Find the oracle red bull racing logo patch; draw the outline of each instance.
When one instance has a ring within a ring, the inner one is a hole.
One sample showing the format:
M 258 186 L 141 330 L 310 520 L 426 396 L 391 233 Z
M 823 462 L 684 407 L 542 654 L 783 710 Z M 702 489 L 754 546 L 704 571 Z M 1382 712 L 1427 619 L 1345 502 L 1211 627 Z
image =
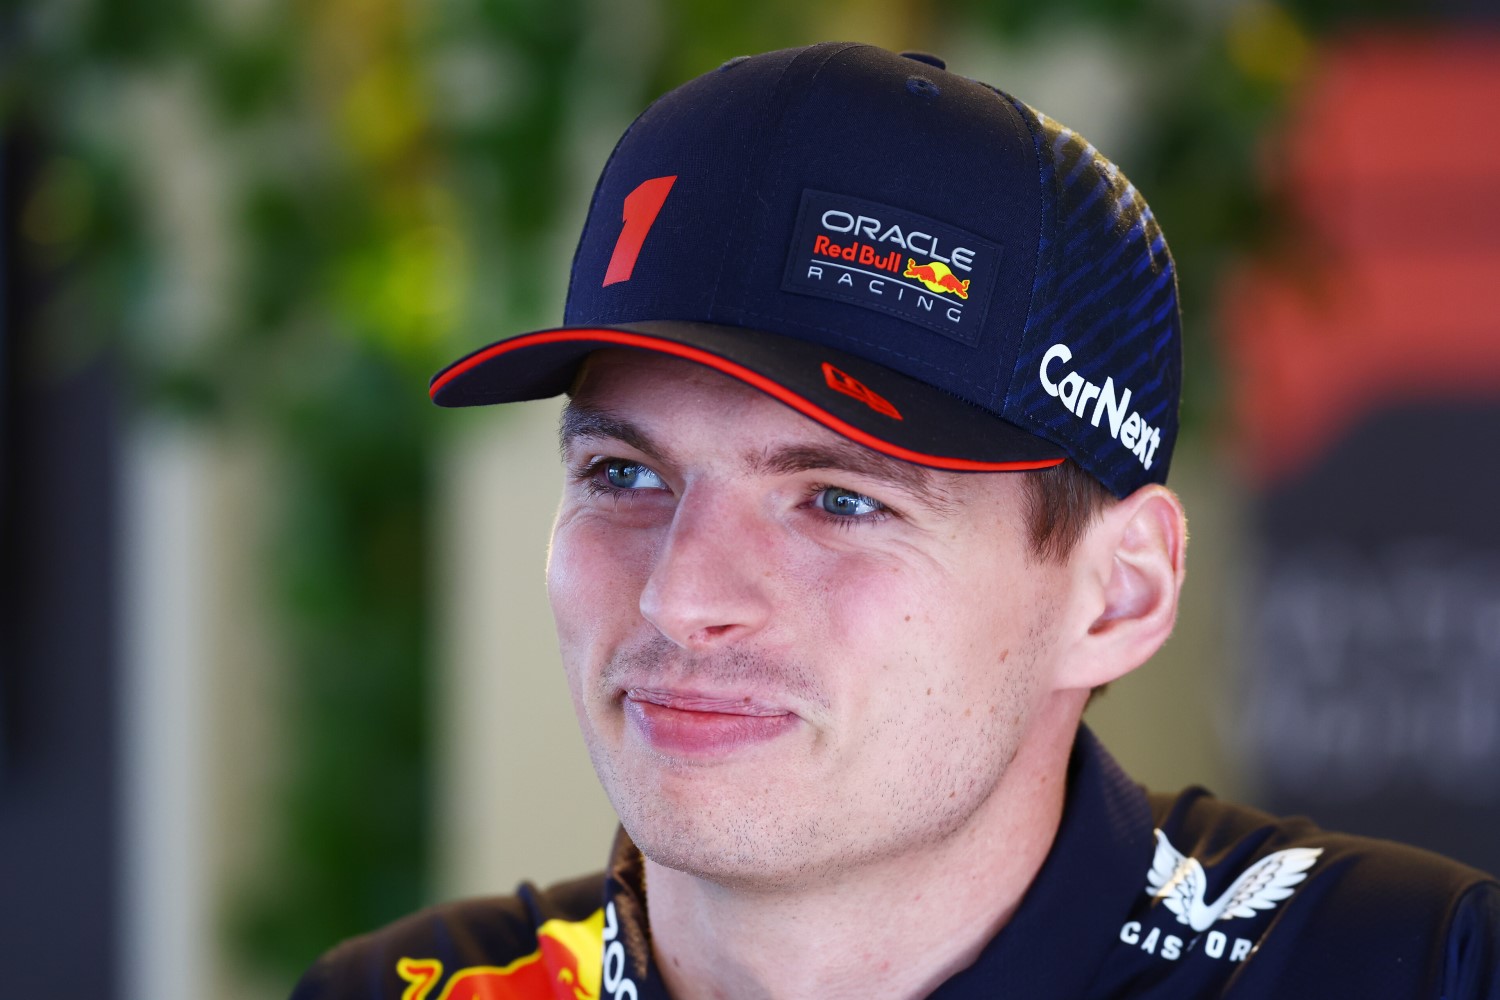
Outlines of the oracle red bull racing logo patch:
M 972 233 L 895 207 L 826 192 L 805 190 L 799 211 L 782 283 L 783 290 L 825 298 L 889 314 L 971 346 L 978 342 L 999 262 L 1000 247 Z

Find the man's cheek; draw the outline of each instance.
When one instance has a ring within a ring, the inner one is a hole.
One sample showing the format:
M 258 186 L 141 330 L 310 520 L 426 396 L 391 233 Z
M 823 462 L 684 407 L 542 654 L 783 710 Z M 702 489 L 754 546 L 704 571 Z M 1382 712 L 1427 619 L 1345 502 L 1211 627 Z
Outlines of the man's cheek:
M 547 567 L 547 587 L 561 654 L 572 684 L 587 684 L 587 675 L 597 673 L 617 647 L 641 627 L 640 596 L 645 579 L 643 557 L 634 552 L 627 538 L 623 544 L 619 538 L 608 540 L 597 537 L 597 532 L 559 530 L 553 540 Z
M 879 718 L 912 710 L 910 699 L 926 700 L 926 689 L 939 682 L 940 667 L 946 660 L 944 649 L 947 633 L 934 619 L 945 613 L 941 603 L 937 609 L 923 602 L 911 576 L 888 566 L 867 564 L 843 566 L 826 582 L 816 621 L 827 642 L 827 661 L 840 664 L 838 672 L 853 710 Z
M 935 631 L 934 616 L 946 614 L 953 601 L 952 595 L 927 596 L 920 574 L 894 561 L 865 557 L 843 559 L 818 566 L 822 582 L 820 600 L 839 639 L 855 647 L 880 648 L 904 647 L 916 637 L 932 635 Z
M 571 558 L 570 549 L 555 544 L 547 565 L 547 586 L 564 674 L 577 717 L 587 736 L 591 728 L 588 718 L 590 698 L 613 640 L 606 631 L 610 616 L 601 605 L 601 592 L 586 566 Z
M 547 585 L 560 654 L 568 675 L 570 686 L 576 688 L 578 676 L 590 657 L 589 649 L 595 640 L 598 627 L 598 608 L 591 608 L 586 593 L 580 593 L 579 586 L 582 579 L 577 569 L 554 553 L 548 564 Z

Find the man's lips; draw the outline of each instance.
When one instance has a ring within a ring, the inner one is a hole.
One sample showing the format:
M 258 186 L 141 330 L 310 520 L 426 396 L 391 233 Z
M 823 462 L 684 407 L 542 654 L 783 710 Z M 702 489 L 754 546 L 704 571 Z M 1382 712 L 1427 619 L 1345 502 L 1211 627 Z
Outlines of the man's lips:
M 724 756 L 743 748 L 770 740 L 790 730 L 798 717 L 788 709 L 750 696 L 716 695 L 633 687 L 625 690 L 624 705 L 626 716 L 643 739 L 657 751 L 673 756 L 708 757 Z
M 750 696 L 726 695 L 718 696 L 643 687 L 632 687 L 625 691 L 625 697 L 633 701 L 643 702 L 683 711 L 748 716 L 774 716 L 791 714 L 786 708 L 760 701 Z

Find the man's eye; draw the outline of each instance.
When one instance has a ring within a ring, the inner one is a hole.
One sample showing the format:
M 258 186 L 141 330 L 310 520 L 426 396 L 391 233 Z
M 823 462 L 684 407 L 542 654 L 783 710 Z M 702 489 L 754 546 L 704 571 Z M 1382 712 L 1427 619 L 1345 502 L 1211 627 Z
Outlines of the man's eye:
M 873 499 L 846 489 L 835 487 L 827 487 L 819 493 L 818 500 L 823 510 L 833 515 L 851 516 L 868 515 L 883 511 L 885 506 Z
M 604 476 L 609 485 L 614 488 L 624 490 L 656 489 L 665 488 L 662 480 L 653 470 L 641 464 L 624 460 L 611 460 L 604 465 Z

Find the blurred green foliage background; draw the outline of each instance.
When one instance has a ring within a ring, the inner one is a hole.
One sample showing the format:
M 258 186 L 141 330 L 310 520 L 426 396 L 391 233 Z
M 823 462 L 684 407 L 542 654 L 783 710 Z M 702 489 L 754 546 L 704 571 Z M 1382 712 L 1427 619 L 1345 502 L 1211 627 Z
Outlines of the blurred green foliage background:
M 424 396 L 426 379 L 442 362 L 509 332 L 541 326 L 560 316 L 568 254 L 596 172 L 622 127 L 658 93 L 735 55 L 840 36 L 943 53 L 951 46 L 1042 51 L 1069 32 L 1103 38 L 1132 72 L 1137 128 L 1125 150 L 1108 150 L 1150 199 L 1180 262 L 1191 374 L 1184 423 L 1192 434 L 1212 425 L 1220 392 L 1213 366 L 1213 290 L 1218 273 L 1235 254 L 1269 252 L 1283 224 L 1255 180 L 1258 143 L 1316 57 L 1317 38 L 1378 17 L 1422 18 L 1418 11 L 1341 3 L 1180 0 L 767 0 L 749 5 L 687 0 L 611 4 L 600 0 L 152 0 L 78 0 L 9 6 L 0 105 L 8 136 L 24 136 L 45 154 L 23 197 L 21 224 L 32 271 L 47 280 L 32 371 L 55 378 L 100 350 L 118 353 L 139 409 L 261 435 L 273 456 L 279 483 L 274 538 L 262 567 L 292 685 L 284 705 L 287 739 L 269 877 L 245 887 L 226 919 L 247 962 L 289 977 L 331 942 L 389 920 L 425 902 L 431 602 L 431 471 L 445 430 Z

